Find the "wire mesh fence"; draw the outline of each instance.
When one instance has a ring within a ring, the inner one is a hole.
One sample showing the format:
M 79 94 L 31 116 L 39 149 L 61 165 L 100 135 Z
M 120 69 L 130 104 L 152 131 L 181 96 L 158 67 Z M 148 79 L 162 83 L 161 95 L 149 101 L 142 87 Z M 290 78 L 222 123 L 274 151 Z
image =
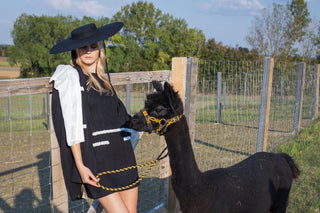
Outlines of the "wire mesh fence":
M 209 61 L 201 60 L 199 67 L 196 116 L 196 132 L 194 144 L 194 149 L 197 161 L 202 170 L 230 166 L 257 152 L 257 145 L 263 74 L 263 61 L 248 61 L 244 62 L 222 61 Z M 272 151 L 274 147 L 282 142 L 293 134 L 295 107 L 298 73 L 298 63 L 288 63 L 279 61 L 274 63 L 271 101 L 270 108 L 268 138 L 267 136 L 267 150 Z M 310 65 L 306 65 L 303 95 L 302 116 L 301 127 L 307 127 L 312 121 L 312 106 L 314 86 L 314 67 Z M 221 77 L 221 85 L 218 84 L 219 74 Z
M 49 83 L 33 86 L 24 86 L 19 81 L 15 86 L 11 85 L 9 89 L 3 86 L 4 82 L 0 80 L 0 212 L 87 212 L 93 200 L 88 199 L 74 202 L 66 200 L 62 201 L 68 204 L 66 209 L 61 208 L 54 203 L 53 185 L 63 179 L 62 175 L 56 179 L 52 178 L 52 167 L 57 166 L 51 157 L 53 151 L 50 143 L 49 120 Z M 195 132 L 193 146 L 198 165 L 203 170 L 232 165 L 253 154 L 257 151 L 257 144 L 264 61 L 246 61 L 242 62 L 226 61 L 210 61 L 200 60 L 198 70 Z M 293 134 L 294 119 L 298 72 L 298 63 L 275 62 L 274 67 L 270 111 L 267 150 L 272 151 L 274 147 Z M 133 114 L 143 108 L 146 95 L 153 90 L 151 83 L 152 79 L 170 81 L 170 71 L 155 73 L 129 73 L 113 74 L 111 78 L 117 94 L 125 104 L 129 113 Z M 139 189 L 138 212 L 145 213 L 162 205 L 166 206 L 168 201 L 168 158 L 154 167 L 149 175 L 141 182 Z M 145 133 L 135 150 L 136 159 L 138 164 L 153 160 L 157 157 L 164 145 L 158 135 Z M 309 125 L 312 120 L 312 107 L 314 99 L 314 66 L 308 65 L 305 68 L 301 128 Z M 141 168 L 138 173 L 142 174 L 146 168 Z
M 260 97 L 263 69 L 263 63 L 259 61 L 255 62 L 210 61 L 200 61 L 198 80 L 198 94 L 196 120 L 196 131 L 194 147 L 196 158 L 200 168 L 204 170 L 220 167 L 225 167 L 239 161 L 255 152 L 259 119 Z M 218 101 L 218 73 L 221 73 L 222 82 L 221 86 L 222 91 L 221 100 Z M 220 117 L 218 107 L 221 111 Z
M 43 87 L 44 92 L 38 93 L 34 93 L 33 88 L 27 87 L 19 87 L 1 91 L 0 106 L 0 187 L 0 212 L 32 212 L 36 209 L 41 209 L 42 212 L 50 211 L 51 189 L 51 183 L 50 142 L 48 130 L 48 87 Z M 19 95 L 22 91 L 28 95 Z
M 87 199 L 73 202 L 69 200 L 64 200 L 68 209 L 64 209 L 65 204 L 60 202 L 59 207 L 53 203 L 53 199 L 59 199 L 59 197 L 54 197 L 52 189 L 53 185 L 62 181 L 63 177 L 61 176 L 56 179 L 52 179 L 52 168 L 60 165 L 52 161 L 51 151 L 55 151 L 51 147 L 49 127 L 49 93 L 50 87 L 48 84 L 44 87 L 37 86 L 34 88 L 27 86 L 25 87 L 19 83 L 16 85 L 11 85 L 9 89 L 0 89 L 0 186 L 0 212 L 87 212 L 93 200 Z M 158 76 L 152 76 L 145 74 L 137 79 L 124 78 L 116 79 L 114 86 L 118 96 L 127 106 L 128 112 L 134 113 L 141 109 L 144 105 L 145 95 L 151 91 L 151 80 L 161 80 L 170 81 L 168 73 L 164 72 Z M 168 170 L 164 164 L 157 164 L 139 186 L 139 193 L 138 212 L 147 212 L 165 202 L 167 198 L 165 191 L 166 183 L 167 179 L 163 178 L 162 172 Z M 160 152 L 161 146 L 159 136 L 155 135 L 144 134 L 141 141 L 135 149 L 135 153 L 138 165 L 155 159 Z M 1 86 L 10 85 L 13 81 L 0 81 Z M 144 172 L 147 168 L 140 168 L 139 174 Z

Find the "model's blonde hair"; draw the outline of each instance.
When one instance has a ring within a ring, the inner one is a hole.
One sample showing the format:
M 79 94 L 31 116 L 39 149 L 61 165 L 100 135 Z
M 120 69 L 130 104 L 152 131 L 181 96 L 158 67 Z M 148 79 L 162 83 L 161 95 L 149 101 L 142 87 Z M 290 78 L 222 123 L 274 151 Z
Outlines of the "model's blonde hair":
M 113 90 L 111 85 L 106 74 L 107 68 L 106 59 L 106 55 L 104 41 L 100 41 L 98 42 L 97 42 L 99 50 L 99 57 L 97 65 L 96 70 L 98 76 L 104 83 L 107 89 L 113 94 Z M 85 74 L 89 77 L 87 84 L 88 91 L 92 88 L 97 91 L 101 94 L 106 91 L 102 87 L 98 81 L 93 77 L 92 73 L 85 69 L 83 64 L 78 56 L 79 56 L 79 48 L 75 50 L 77 56 L 75 61 L 71 59 L 71 64 L 72 66 L 76 66 L 74 62 L 78 65 L 80 66 L 84 73 Z

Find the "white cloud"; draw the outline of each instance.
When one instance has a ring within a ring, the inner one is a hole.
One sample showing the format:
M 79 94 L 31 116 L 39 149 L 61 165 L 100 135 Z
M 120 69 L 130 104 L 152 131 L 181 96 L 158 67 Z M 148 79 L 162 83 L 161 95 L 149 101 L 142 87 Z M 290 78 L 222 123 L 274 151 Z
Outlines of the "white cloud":
M 198 5 L 201 11 L 206 12 L 212 13 L 223 14 L 227 15 L 227 14 L 231 15 L 240 14 L 252 14 L 264 8 L 264 6 L 257 0 L 206 0 L 205 2 L 201 1 L 200 1 Z
M 13 24 L 13 21 L 6 19 L 0 19 L 0 25 L 12 26 L 11 25 Z
M 87 16 L 109 16 L 110 14 L 110 8 L 109 8 L 102 4 L 97 1 L 93 0 L 78 1 L 76 0 L 47 0 L 49 4 L 50 5 L 56 10 L 63 12 L 71 13 L 75 13 Z
M 59 10 L 63 10 L 67 8 L 70 8 L 71 4 L 71 0 L 48 0 L 48 3 L 53 6 L 54 9 Z
M 105 6 L 96 1 L 84 1 L 80 2 L 74 2 L 76 8 L 81 11 L 88 16 L 106 16 L 108 13 L 109 9 Z

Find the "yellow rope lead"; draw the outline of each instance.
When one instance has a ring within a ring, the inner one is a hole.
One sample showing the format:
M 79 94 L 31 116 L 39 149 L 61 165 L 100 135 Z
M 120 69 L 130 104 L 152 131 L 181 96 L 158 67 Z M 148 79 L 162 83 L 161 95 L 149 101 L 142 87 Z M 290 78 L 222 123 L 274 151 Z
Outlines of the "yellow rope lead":
M 98 187 L 108 191 L 120 191 L 131 188 L 135 186 L 144 178 L 148 175 L 153 167 L 154 166 L 155 166 L 157 162 L 166 157 L 169 154 L 167 154 L 164 156 L 161 155 L 165 152 L 166 148 L 167 149 L 166 147 L 160 154 L 157 159 L 146 163 L 132 166 L 127 167 L 122 169 L 114 170 L 103 172 L 97 174 L 96 178 L 98 178 L 103 175 L 113 174 L 122 172 L 127 171 L 132 169 L 144 167 L 149 165 L 149 167 L 144 173 L 141 177 L 134 182 L 129 185 L 121 187 L 116 188 L 112 188 L 106 187 L 97 182 Z

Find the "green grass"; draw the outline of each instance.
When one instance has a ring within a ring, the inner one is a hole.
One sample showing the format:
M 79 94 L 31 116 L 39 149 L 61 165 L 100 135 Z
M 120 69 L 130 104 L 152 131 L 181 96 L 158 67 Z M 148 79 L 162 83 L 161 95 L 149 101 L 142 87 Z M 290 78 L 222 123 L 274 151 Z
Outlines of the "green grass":
M 320 166 L 320 120 L 316 120 L 308 127 L 304 129 L 295 136 L 289 139 L 289 141 L 283 144 L 276 148 L 275 152 L 283 152 L 287 153 L 292 156 L 295 161 L 301 170 L 301 174 L 298 179 L 294 181 L 290 195 L 289 205 L 287 212 L 290 213 L 298 213 L 302 212 L 307 213 L 319 213 L 320 211 Z

